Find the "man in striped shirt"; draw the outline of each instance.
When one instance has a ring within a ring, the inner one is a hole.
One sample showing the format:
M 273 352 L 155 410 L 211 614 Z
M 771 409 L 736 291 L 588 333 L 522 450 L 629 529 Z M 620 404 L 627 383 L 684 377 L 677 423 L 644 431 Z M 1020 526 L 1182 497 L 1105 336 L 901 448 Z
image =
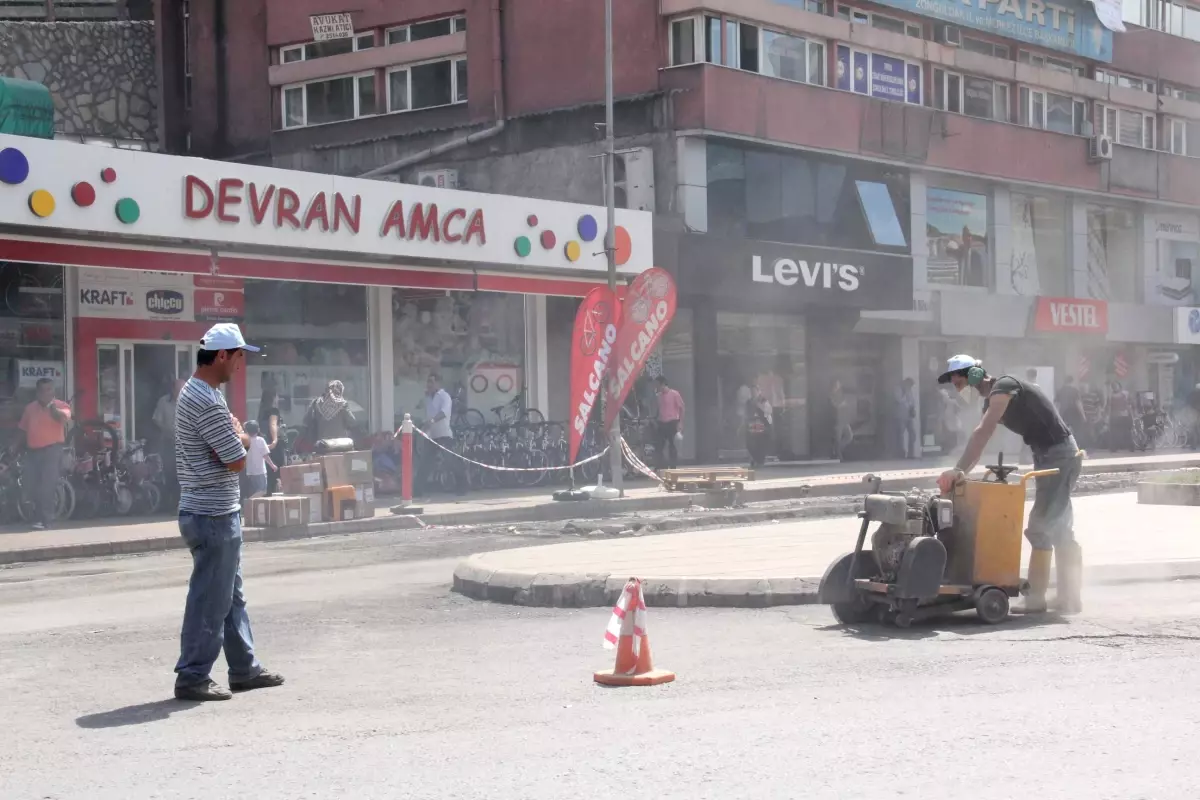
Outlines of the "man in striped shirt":
M 229 381 L 245 360 L 245 351 L 257 352 L 259 348 L 247 345 L 237 324 L 217 324 L 202 339 L 195 373 L 178 394 L 175 419 L 176 463 L 180 486 L 179 529 L 194 558 L 181 634 L 181 655 L 176 667 L 175 697 L 185 701 L 230 700 L 231 692 L 212 681 L 209 674 L 223 646 L 228 667 L 230 689 L 235 692 L 282 685 L 283 676 L 265 671 L 255 656 L 253 638 L 244 600 L 240 558 L 242 541 L 239 472 L 245 467 L 247 438 L 239 422 L 230 412 L 218 387 Z

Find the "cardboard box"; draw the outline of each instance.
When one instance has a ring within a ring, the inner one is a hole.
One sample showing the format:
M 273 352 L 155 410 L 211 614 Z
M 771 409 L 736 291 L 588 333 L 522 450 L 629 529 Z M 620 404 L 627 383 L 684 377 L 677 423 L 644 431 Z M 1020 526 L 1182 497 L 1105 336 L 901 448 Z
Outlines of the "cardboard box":
M 324 488 L 329 488 L 352 485 L 349 474 L 349 462 L 345 453 L 321 456 L 316 460 L 320 464 L 324 481 Z
M 373 454 L 370 450 L 352 452 L 345 454 L 349 475 L 350 483 L 357 486 L 361 485 L 374 484 L 373 467 Z
M 281 490 L 287 495 L 299 495 L 320 494 L 324 489 L 321 465 L 316 463 L 283 466 L 279 472 Z
M 311 495 L 306 497 L 310 501 L 307 508 L 307 518 L 308 524 L 325 522 L 323 496 Z
M 267 527 L 269 520 L 269 507 L 266 501 L 270 498 L 251 498 L 244 502 L 243 507 L 244 524 L 251 527 Z
M 346 485 L 326 489 L 323 496 L 326 521 L 340 521 L 357 519 L 357 501 L 354 487 Z
M 279 528 L 304 525 L 308 523 L 310 511 L 310 497 L 303 496 L 279 496 L 252 498 L 249 503 L 248 523 L 254 527 Z
M 375 488 L 373 484 L 355 485 L 355 492 L 356 502 L 361 503 L 373 504 L 375 500 Z

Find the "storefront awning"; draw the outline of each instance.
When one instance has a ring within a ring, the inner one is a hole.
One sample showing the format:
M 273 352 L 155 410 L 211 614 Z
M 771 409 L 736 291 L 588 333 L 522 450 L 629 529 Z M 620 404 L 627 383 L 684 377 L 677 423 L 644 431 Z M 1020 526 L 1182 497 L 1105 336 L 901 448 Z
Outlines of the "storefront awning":
M 0 77 L 0 133 L 47 139 L 54 139 L 54 110 L 52 97 L 48 89 L 40 83 L 8 77 Z

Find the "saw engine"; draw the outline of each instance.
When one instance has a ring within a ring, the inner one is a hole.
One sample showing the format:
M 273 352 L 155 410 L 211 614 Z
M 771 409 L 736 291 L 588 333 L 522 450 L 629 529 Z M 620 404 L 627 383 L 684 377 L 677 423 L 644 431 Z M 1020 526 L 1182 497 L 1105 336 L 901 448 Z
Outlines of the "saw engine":
M 895 581 L 905 553 L 912 541 L 920 536 L 937 537 L 939 533 L 953 524 L 953 506 L 951 501 L 929 491 L 914 489 L 904 494 L 873 494 L 866 497 L 864 509 L 870 519 L 881 523 L 871 535 L 871 549 L 881 570 L 880 578 L 887 583 Z

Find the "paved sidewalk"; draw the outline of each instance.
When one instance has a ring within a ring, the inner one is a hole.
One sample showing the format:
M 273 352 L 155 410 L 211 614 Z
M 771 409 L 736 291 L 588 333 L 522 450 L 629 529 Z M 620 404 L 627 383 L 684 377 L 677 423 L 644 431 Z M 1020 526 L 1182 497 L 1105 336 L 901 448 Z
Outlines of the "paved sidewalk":
M 477 492 L 463 498 L 437 497 L 425 503 L 421 523 L 392 515 L 387 505 L 396 499 L 381 498 L 374 518 L 282 529 L 246 529 L 247 542 L 400 529 L 419 524 L 436 526 L 500 524 L 575 519 L 599 519 L 621 513 L 683 509 L 702 500 L 701 495 L 665 492 L 647 479 L 631 484 L 623 501 L 555 502 L 549 497 L 555 487 Z M 145 521 L 105 520 L 70 522 L 55 530 L 39 532 L 16 526 L 0 527 L 0 564 L 54 559 L 138 553 L 183 547 L 173 515 Z M 750 503 L 799 498 L 863 493 L 862 476 L 872 472 L 885 480 L 885 488 L 906 489 L 914 485 L 930 485 L 943 468 L 944 459 L 917 461 L 856 462 L 830 465 L 765 467 L 745 489 L 743 500 Z M 1200 466 L 1200 453 L 1186 452 L 1089 458 L 1085 465 L 1085 473 L 1164 469 Z
M 859 525 L 857 518 L 826 519 L 561 544 L 479 554 L 462 562 L 455 571 L 455 588 L 468 596 L 525 605 L 581 606 L 610 604 L 629 575 L 643 579 L 649 604 L 661 605 L 724 605 L 761 606 L 813 602 L 820 577 L 835 558 L 853 548 Z M 1160 579 L 1200 575 L 1200 508 L 1137 505 L 1135 492 L 1077 498 L 1075 502 L 1076 526 L 1091 581 Z

